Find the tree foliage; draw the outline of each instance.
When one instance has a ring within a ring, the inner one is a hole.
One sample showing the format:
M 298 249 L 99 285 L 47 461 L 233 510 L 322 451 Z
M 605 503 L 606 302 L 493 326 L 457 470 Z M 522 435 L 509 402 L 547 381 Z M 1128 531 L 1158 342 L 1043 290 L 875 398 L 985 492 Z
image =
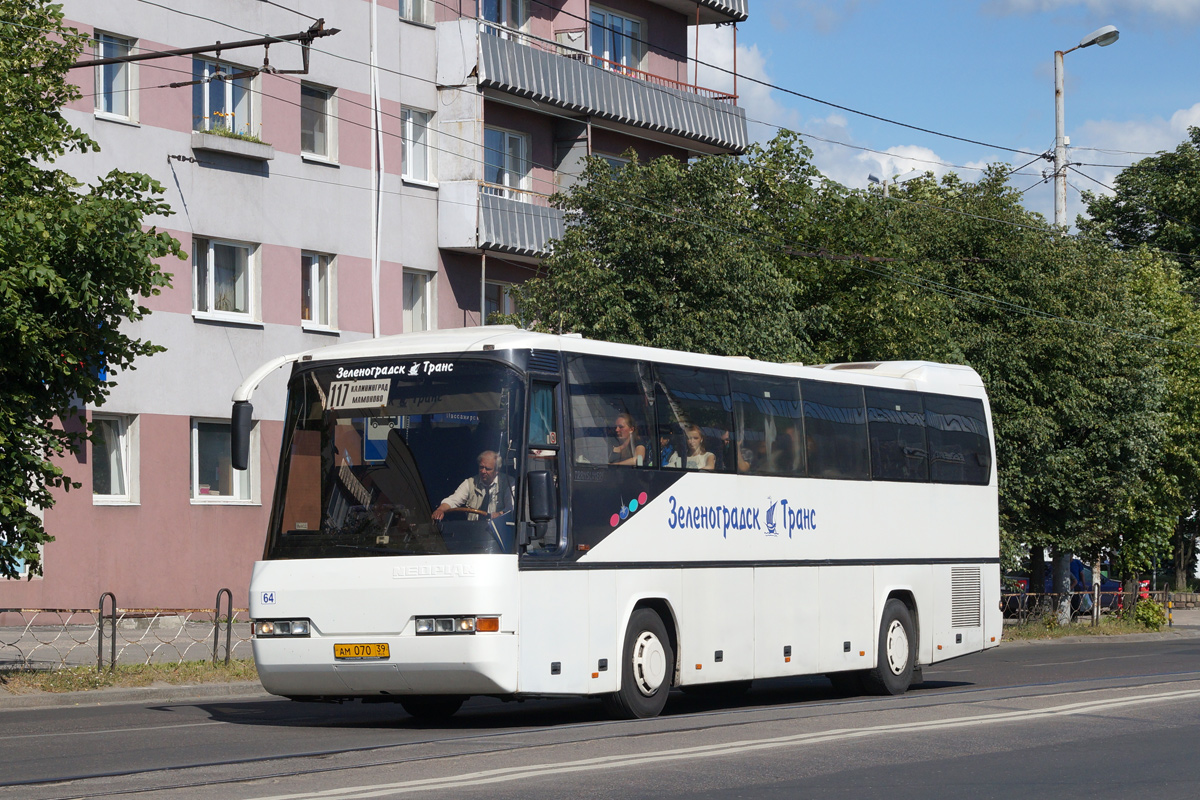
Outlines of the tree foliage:
M 145 216 L 170 214 L 158 184 L 144 175 L 115 171 L 87 187 L 49 164 L 66 153 L 98 150 L 97 144 L 63 117 L 61 107 L 80 96 L 80 90 L 65 79 L 88 37 L 63 26 L 61 9 L 40 0 L 0 0 L 0 138 L 0 353 L 0 543 L 0 575 L 13 577 L 20 560 L 28 563 L 30 576 L 40 571 L 39 544 L 50 541 L 35 510 L 53 505 L 52 489 L 77 487 L 54 460 L 84 443 L 88 429 L 62 422 L 83 417 L 83 405 L 101 405 L 109 392 L 106 371 L 134 369 L 134 360 L 162 349 L 122 333 L 121 322 L 141 319 L 149 311 L 137 302 L 170 283 L 154 259 L 180 254 L 180 244 L 167 234 L 142 227 Z
M 784 134 L 742 158 L 710 157 L 685 165 L 668 158 L 615 170 L 593 162 L 583 182 L 558 199 L 571 222 L 540 277 L 517 290 L 521 315 L 537 328 L 576 331 L 598 338 L 696 351 L 811 362 L 922 359 L 970 364 L 988 386 L 996 429 L 1004 552 L 1011 559 L 1030 545 L 1087 556 L 1120 548 L 1132 570 L 1164 546 L 1169 530 L 1158 501 L 1173 485 L 1166 472 L 1194 468 L 1192 454 L 1180 451 L 1178 465 L 1165 466 L 1163 453 L 1173 437 L 1172 388 L 1188 381 L 1179 348 L 1160 341 L 1187 333 L 1196 320 L 1179 300 L 1180 276 L 1172 264 L 1148 252 L 1125 254 L 1090 240 L 1064 236 L 1022 206 L 1001 165 L 974 181 L 927 176 L 896 187 L 890 196 L 854 191 L 820 178 L 809 161 L 809 152 L 794 135 Z
M 1188 139 L 1178 145 L 1174 151 L 1165 151 L 1143 159 L 1123 170 L 1116 178 L 1112 195 L 1083 192 L 1088 216 L 1079 218 L 1078 226 L 1084 233 L 1105 237 L 1124 246 L 1148 245 L 1166 253 L 1183 255 L 1181 266 L 1185 279 L 1195 280 L 1200 274 L 1196 258 L 1200 256 L 1200 127 L 1190 127 Z
M 1103 238 L 1141 253 L 1140 258 L 1173 259 L 1178 265 L 1164 268 L 1170 273 L 1157 310 L 1171 339 L 1195 343 L 1200 341 L 1197 307 L 1200 284 L 1200 127 L 1191 127 L 1188 138 L 1171 151 L 1161 152 L 1129 166 L 1116 177 L 1113 195 L 1084 194 L 1088 217 L 1079 217 L 1079 228 L 1086 234 Z M 1154 485 L 1154 501 L 1161 523 L 1173 527 L 1171 558 L 1174 562 L 1176 588 L 1184 590 L 1200 538 L 1200 526 L 1196 512 L 1200 505 L 1200 350 L 1196 347 L 1169 347 L 1159 353 L 1168 381 L 1167 435 Z M 1144 553 L 1141 558 L 1144 566 L 1156 553 Z

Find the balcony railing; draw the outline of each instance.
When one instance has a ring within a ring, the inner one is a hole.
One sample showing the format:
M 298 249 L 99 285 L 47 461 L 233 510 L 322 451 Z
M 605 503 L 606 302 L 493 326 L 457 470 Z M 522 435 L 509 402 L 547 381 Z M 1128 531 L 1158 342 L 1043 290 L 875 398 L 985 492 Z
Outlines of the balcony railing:
M 722 102 L 736 104 L 738 95 L 707 88 L 668 78 L 618 63 L 592 54 L 582 49 L 537 37 L 527 33 L 484 20 L 480 20 L 480 33 L 487 35 L 492 35 L 518 42 L 527 46 L 622 75 L 652 84 L 690 93 Z
M 543 258 L 547 252 L 547 242 L 563 235 L 563 213 L 549 205 L 549 195 L 537 192 L 479 181 L 470 180 L 439 183 L 439 247 L 468 252 L 496 252 L 529 259 Z

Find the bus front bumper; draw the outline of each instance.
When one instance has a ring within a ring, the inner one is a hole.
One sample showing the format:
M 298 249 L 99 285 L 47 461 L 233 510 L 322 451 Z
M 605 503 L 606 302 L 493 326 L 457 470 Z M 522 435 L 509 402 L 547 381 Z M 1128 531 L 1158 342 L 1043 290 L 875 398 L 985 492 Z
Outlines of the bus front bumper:
M 517 636 L 502 632 L 470 635 L 381 636 L 377 635 L 303 638 L 256 638 L 253 642 L 253 654 L 260 679 L 266 691 L 280 696 L 333 698 L 396 695 L 452 694 L 459 695 L 501 695 L 514 693 L 517 688 L 518 657 Z M 335 658 L 334 644 L 383 643 L 388 645 L 389 657 L 368 659 Z

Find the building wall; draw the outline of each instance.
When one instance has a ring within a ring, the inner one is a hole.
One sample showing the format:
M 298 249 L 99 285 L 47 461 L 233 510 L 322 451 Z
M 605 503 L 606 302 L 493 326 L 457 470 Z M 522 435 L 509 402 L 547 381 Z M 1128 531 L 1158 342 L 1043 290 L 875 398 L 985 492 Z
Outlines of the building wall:
M 94 70 L 80 69 L 71 74 L 85 95 L 63 111 L 68 121 L 96 139 L 100 152 L 64 156 L 56 165 L 88 183 L 114 169 L 146 173 L 160 183 L 173 214 L 145 222 L 178 238 L 190 258 L 165 260 L 161 267 L 174 276 L 170 288 L 142 302 L 154 313 L 126 327 L 130 335 L 163 345 L 166 351 L 138 361 L 136 370 L 111 374 L 112 396 L 96 412 L 135 419 L 136 495 L 130 503 L 97 503 L 92 491 L 93 448 L 63 460 L 64 470 L 81 488 L 61 494 L 43 519 L 56 541 L 46 546 L 42 579 L 0 582 L 0 607 L 93 608 L 102 592 L 113 590 L 121 607 L 209 608 L 219 588 L 231 588 L 236 606 L 245 606 L 250 568 L 262 551 L 279 454 L 286 384 L 284 369 L 265 378 L 254 397 L 258 442 L 251 501 L 225 504 L 191 498 L 191 422 L 228 419 L 232 392 L 257 366 L 279 355 L 370 337 L 375 326 L 372 304 L 372 158 L 369 1 L 291 0 L 278 4 L 233 0 L 175 0 L 165 9 L 130 0 L 63 0 L 67 23 L 89 34 L 98 31 L 135 39 L 142 53 L 303 31 L 316 16 L 342 31 L 314 42 L 308 75 L 262 75 L 257 78 L 252 132 L 271 146 L 256 148 L 267 160 L 212 151 L 209 135 L 194 147 L 192 86 L 169 87 L 192 79 L 193 57 L 171 57 L 133 65 L 132 119 L 119 121 L 94 113 Z M 480 324 L 481 253 L 438 249 L 439 183 L 482 179 L 484 123 L 530 135 L 533 192 L 555 191 L 555 136 L 573 125 L 596 152 L 619 153 L 631 146 L 647 157 L 690 154 L 664 143 L 589 127 L 586 117 L 565 123 L 562 115 L 498 99 L 484 100 L 476 86 L 438 87 L 438 32 L 433 25 L 399 20 L 397 0 L 379 0 L 377 29 L 381 123 L 379 329 L 385 335 L 404 331 L 404 270 L 433 274 L 432 325 L 445 328 Z M 249 319 L 229 321 L 194 312 L 191 258 L 197 237 L 250 244 L 254 250 L 253 311 Z M 604 6 L 643 19 L 650 48 L 643 67 L 663 77 L 686 81 L 687 19 L 647 0 L 612 0 Z M 319 331 L 301 321 L 301 254 L 306 251 L 333 256 L 334 325 Z M 325 159 L 301 154 L 301 82 L 334 90 L 336 107 L 332 152 Z M 402 178 L 402 108 L 435 112 L 429 181 Z M 551 5 L 532 3 L 531 33 L 553 41 L 559 32 L 584 29 L 589 0 L 550 0 Z M 533 274 L 531 264 L 495 253 L 487 255 L 487 280 L 516 284 Z M 270 65 L 281 70 L 301 68 L 300 49 L 293 44 L 272 45 Z M 476 15 L 475 0 L 432 4 L 439 22 Z M 221 52 L 221 61 L 247 67 L 262 65 L 262 47 Z M 460 213 L 454 223 L 470 227 L 471 213 Z

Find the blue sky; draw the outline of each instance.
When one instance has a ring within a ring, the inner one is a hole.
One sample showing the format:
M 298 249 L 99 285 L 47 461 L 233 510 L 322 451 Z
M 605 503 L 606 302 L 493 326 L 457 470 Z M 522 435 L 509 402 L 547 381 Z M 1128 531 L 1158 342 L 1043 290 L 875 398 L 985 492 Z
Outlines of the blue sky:
M 749 0 L 750 19 L 737 27 L 737 72 L 842 106 L 966 138 L 1036 153 L 1052 150 L 1054 137 L 1053 52 L 1072 48 L 1087 34 L 1108 23 L 1119 27 L 1121 39 L 1109 46 L 1080 49 L 1065 55 L 1065 118 L 1073 162 L 1122 166 L 1142 157 L 1129 152 L 1171 149 L 1187 136 L 1187 125 L 1200 125 L 1200 0 L 1011 0 L 899 2 L 895 0 Z M 873 120 L 739 80 L 739 102 L 746 110 L 752 139 L 768 139 L 779 124 L 804 133 L 820 170 L 848 186 L 865 187 L 868 173 L 890 176 L 928 169 L 940 174 L 953 169 L 928 161 L 952 163 L 965 178 L 979 177 L 971 168 L 999 160 L 1016 167 L 1033 159 L 992 147 L 964 143 Z M 1039 161 L 1012 177 L 1012 185 L 1025 191 L 1026 206 L 1051 218 L 1053 203 L 1050 183 L 1037 184 L 1050 162 Z M 700 34 L 701 61 L 732 67 L 732 29 L 705 27 Z M 728 89 L 731 77 L 700 67 L 700 85 Z M 1080 166 L 1079 170 L 1110 185 L 1118 169 Z M 1077 190 L 1068 187 L 1068 217 L 1073 220 L 1082 207 Z M 1081 189 L 1102 190 L 1096 183 L 1071 172 L 1068 182 Z M 851 149 L 846 144 L 884 151 L 880 154 Z

